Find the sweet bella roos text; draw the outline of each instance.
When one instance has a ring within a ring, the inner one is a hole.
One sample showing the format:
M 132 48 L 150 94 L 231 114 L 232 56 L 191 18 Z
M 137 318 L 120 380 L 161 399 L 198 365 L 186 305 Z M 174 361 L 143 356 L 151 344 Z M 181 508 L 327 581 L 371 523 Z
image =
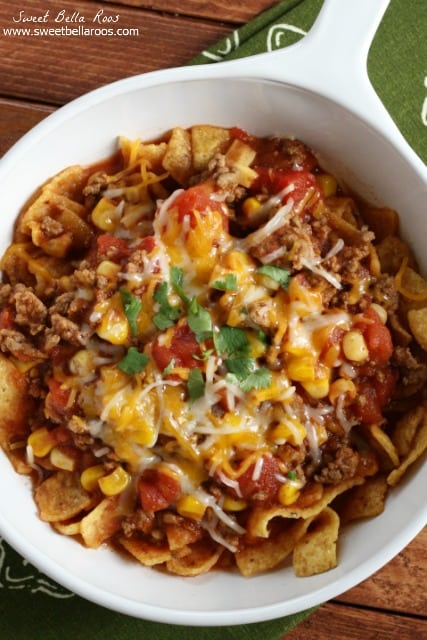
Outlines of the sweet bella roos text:
M 12 18 L 15 23 L 48 23 L 49 19 L 53 19 L 54 22 L 59 23 L 84 23 L 88 22 L 100 24 L 111 24 L 116 23 L 120 20 L 120 16 L 117 14 L 114 15 L 106 13 L 104 9 L 99 9 L 90 20 L 88 19 L 78 11 L 68 12 L 67 10 L 63 9 L 57 12 L 55 16 L 51 17 L 50 11 L 48 8 L 43 14 L 39 15 L 26 14 L 25 10 L 19 10 L 19 15 Z

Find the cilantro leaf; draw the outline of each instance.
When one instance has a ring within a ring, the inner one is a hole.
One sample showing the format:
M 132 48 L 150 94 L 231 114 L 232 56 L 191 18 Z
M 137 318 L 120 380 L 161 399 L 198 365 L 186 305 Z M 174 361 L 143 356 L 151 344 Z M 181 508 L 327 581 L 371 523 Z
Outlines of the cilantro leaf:
M 195 335 L 198 343 L 200 343 L 209 338 L 212 337 L 213 326 L 211 317 L 208 311 L 201 306 L 194 297 L 190 303 L 188 310 L 188 325 Z
M 264 331 L 260 330 L 258 330 L 257 335 L 258 340 L 265 345 L 269 344 L 268 343 L 268 339 L 267 335 Z
M 221 355 L 226 355 L 229 357 L 224 358 L 224 364 L 228 372 L 226 378 L 234 384 L 238 384 L 243 391 L 247 392 L 253 389 L 259 389 L 271 386 L 271 373 L 268 368 L 258 367 L 256 359 L 249 356 L 250 350 L 250 342 L 244 330 L 234 327 L 230 327 L 224 324 L 214 336 L 214 343 L 218 353 Z
M 200 369 L 195 368 L 190 370 L 189 376 L 187 382 L 187 389 L 189 394 L 190 404 L 191 404 L 198 399 L 204 395 L 205 391 L 205 382 L 202 373 Z
M 148 363 L 149 359 L 148 355 L 140 352 L 134 347 L 130 347 L 127 352 L 125 356 L 119 361 L 117 365 L 120 370 L 129 375 L 142 371 L 146 365 Z
M 229 373 L 227 374 L 232 382 L 237 383 L 244 392 L 250 391 L 252 389 L 259 389 L 269 387 L 271 384 L 271 373 L 268 368 L 258 367 L 254 358 L 243 357 L 225 358 L 224 363 Z
M 226 325 L 221 326 L 218 332 L 214 332 L 214 341 L 215 347 L 219 355 L 224 355 L 233 356 L 237 355 L 242 356 L 247 355 L 250 351 L 250 342 L 244 330 L 237 327 L 233 327 Z
M 211 355 L 213 354 L 214 350 L 215 349 L 208 349 L 202 351 L 201 355 L 195 354 L 193 354 L 193 358 L 199 361 L 204 361 L 208 360 Z
M 271 385 L 272 379 L 270 370 L 267 368 L 261 367 L 256 369 L 251 373 L 245 379 L 240 382 L 241 389 L 245 392 L 249 391 L 253 389 L 262 389 L 267 388 Z
M 172 266 L 170 270 L 170 279 L 172 288 L 176 292 L 186 305 L 190 305 L 190 300 L 186 295 L 183 288 L 184 278 L 183 270 L 180 267 Z
M 174 325 L 181 313 L 180 307 L 170 305 L 168 297 L 168 286 L 167 282 L 162 282 L 157 287 L 153 295 L 153 299 L 159 304 L 159 311 L 153 317 L 153 321 L 157 328 L 161 330 L 164 330 Z
M 176 359 L 172 358 L 169 363 L 164 369 L 162 372 L 162 377 L 167 377 L 175 367 L 175 360 Z
M 142 302 L 136 297 L 124 288 L 122 287 L 120 290 L 120 294 L 123 307 L 124 311 L 130 327 L 132 335 L 134 336 L 138 335 L 137 320 L 138 315 L 142 307 Z
M 233 358 L 228 358 L 224 360 L 224 363 L 230 373 L 234 374 L 239 381 L 243 381 L 254 371 L 256 367 L 256 363 L 253 358 L 243 357 L 235 357 Z
M 264 275 L 270 278 L 279 284 L 283 288 L 287 290 L 289 283 L 291 275 L 289 270 L 285 269 L 272 265 L 263 265 L 257 269 L 257 273 Z
M 226 291 L 237 291 L 237 278 L 235 274 L 231 273 L 226 275 L 224 280 L 217 280 L 213 282 L 211 286 L 216 289 Z

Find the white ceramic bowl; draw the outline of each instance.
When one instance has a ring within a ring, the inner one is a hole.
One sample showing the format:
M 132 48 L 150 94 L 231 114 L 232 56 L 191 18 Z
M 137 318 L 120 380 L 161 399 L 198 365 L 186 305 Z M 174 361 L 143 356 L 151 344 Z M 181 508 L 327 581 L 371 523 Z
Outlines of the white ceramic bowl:
M 305 39 L 284 51 L 271 53 L 236 62 L 161 71 L 120 81 L 84 96 L 54 113 L 18 142 L 0 163 L 0 188 L 2 195 L 1 255 L 10 241 L 14 219 L 29 195 L 52 174 L 72 163 L 89 163 L 109 155 L 114 149 L 117 136 L 153 138 L 174 126 L 207 123 L 241 127 L 257 134 L 295 135 L 320 151 L 324 163 L 360 194 L 396 208 L 401 213 L 403 233 L 419 257 L 422 270 L 427 273 L 427 253 L 424 246 L 427 235 L 427 218 L 424 214 L 427 186 L 425 166 L 405 143 L 378 100 L 367 79 L 365 67 L 368 46 L 387 5 L 387 0 L 360 0 L 356 3 L 327 0 L 315 27 Z M 426 523 L 425 470 L 419 462 L 390 496 L 383 515 L 353 526 L 340 536 L 338 568 L 310 578 L 296 578 L 291 567 L 248 579 L 233 573 L 215 572 L 195 578 L 170 577 L 123 559 L 106 548 L 86 550 L 76 542 L 53 532 L 50 526 L 38 519 L 28 480 L 15 474 L 5 456 L 0 454 L 0 476 L 7 491 L 0 492 L 0 534 L 36 567 L 64 586 L 90 600 L 126 614 L 167 623 L 210 626 L 261 621 L 301 611 L 338 595 L 371 575 L 405 547 Z

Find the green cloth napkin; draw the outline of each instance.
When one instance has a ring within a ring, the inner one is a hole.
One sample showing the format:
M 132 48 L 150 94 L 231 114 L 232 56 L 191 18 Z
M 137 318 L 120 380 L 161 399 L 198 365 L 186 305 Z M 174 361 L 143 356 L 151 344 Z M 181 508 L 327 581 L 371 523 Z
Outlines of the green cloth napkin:
M 233 640 L 277 640 L 311 614 L 312 610 L 273 621 L 220 628 L 196 628 L 167 625 L 144 621 L 104 609 L 67 591 L 39 572 L 24 560 L 0 537 L 0 639 L 8 640 L 103 640 L 107 637 L 119 640 Z M 369 72 L 372 83 L 403 134 L 422 159 L 427 162 L 427 81 L 425 64 L 427 59 L 427 40 L 425 36 L 425 0 L 392 0 L 373 43 L 369 59 Z M 191 61 L 199 64 L 231 59 L 265 51 L 269 34 L 274 29 L 276 46 L 288 46 L 303 36 L 314 22 L 323 0 L 283 0 Z

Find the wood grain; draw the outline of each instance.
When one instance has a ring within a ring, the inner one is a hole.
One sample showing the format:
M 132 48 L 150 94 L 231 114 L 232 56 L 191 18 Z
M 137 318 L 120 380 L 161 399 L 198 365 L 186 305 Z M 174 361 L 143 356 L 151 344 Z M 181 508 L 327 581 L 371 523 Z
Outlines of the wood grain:
M 337 599 L 340 603 L 349 603 L 404 613 L 427 617 L 427 556 L 425 552 L 427 547 L 427 529 L 424 529 L 410 545 L 397 556 L 383 569 L 370 578 Z M 418 588 L 413 587 L 418 584 Z
M 286 640 L 408 640 L 425 639 L 427 635 L 427 621 L 423 619 L 395 614 L 389 614 L 368 609 L 342 605 L 331 602 L 325 604 L 299 625 L 285 636 Z
M 0 37 L 0 93 L 2 97 L 17 98 L 55 105 L 63 104 L 88 91 L 121 78 L 155 70 L 184 64 L 206 47 L 213 44 L 230 31 L 231 25 L 155 13 L 142 10 L 137 11 L 124 7 L 111 7 L 101 3 L 65 0 L 60 3 L 47 0 L 34 14 L 43 17 L 46 11 L 50 12 L 46 23 L 36 24 L 13 23 L 13 16 L 16 20 L 20 12 L 8 2 L 0 0 L 0 29 L 20 26 L 28 28 L 67 28 L 66 22 L 54 23 L 60 11 L 64 10 L 70 18 L 77 11 L 86 22 L 72 26 L 98 30 L 117 27 L 113 25 L 107 26 L 91 22 L 100 10 L 106 12 L 100 17 L 119 16 L 117 24 L 122 29 L 137 29 L 137 35 L 92 36 L 72 36 L 48 35 L 42 37 L 12 35 Z
M 197 0 L 186 0 L 184 3 L 179 0 L 154 0 L 154 2 L 148 2 L 145 0 L 105 0 L 110 3 L 136 7 L 178 15 L 208 18 L 216 20 L 226 17 L 227 22 L 232 23 L 241 24 L 248 21 L 256 15 L 276 4 L 271 0 L 236 0 L 203 1 Z
M 0 157 L 20 138 L 28 131 L 53 111 L 53 107 L 42 105 L 26 103 L 10 100 L 4 100 L 0 99 Z

